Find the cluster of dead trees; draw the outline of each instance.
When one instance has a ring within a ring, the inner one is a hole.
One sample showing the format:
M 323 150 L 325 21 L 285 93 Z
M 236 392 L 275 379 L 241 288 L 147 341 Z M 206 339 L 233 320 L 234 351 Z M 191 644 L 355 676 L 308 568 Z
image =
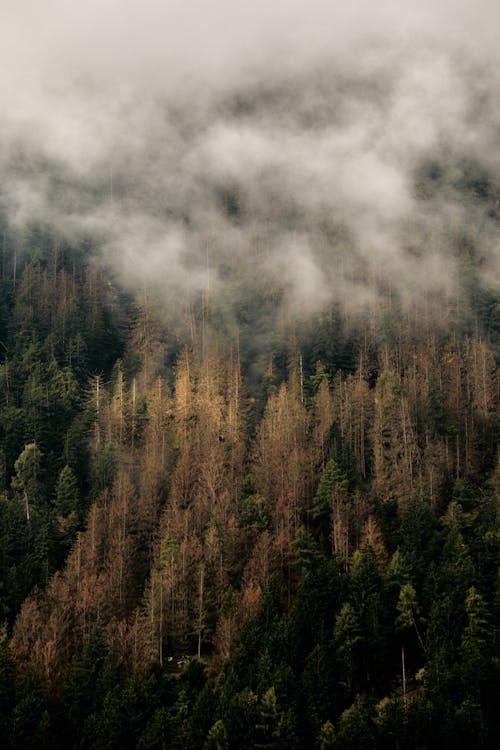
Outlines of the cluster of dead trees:
M 287 592 L 293 590 L 296 540 L 304 530 L 323 523 L 327 545 L 347 568 L 353 553 L 368 539 L 382 563 L 385 558 L 384 542 L 372 509 L 374 501 L 394 504 L 402 516 L 413 498 L 439 511 L 447 487 L 455 478 L 481 476 L 495 460 L 495 425 L 499 385 L 492 353 L 478 337 L 461 341 L 435 339 L 394 352 L 384 347 L 378 351 L 376 376 L 362 362 L 354 374 L 328 373 L 305 389 L 303 371 L 292 367 L 288 381 L 274 388 L 261 415 L 255 415 L 255 400 L 247 398 L 236 351 L 220 352 L 215 345 L 202 357 L 186 350 L 178 358 L 173 386 L 154 374 L 151 349 L 146 341 L 143 370 L 128 380 L 118 364 L 110 384 L 97 375 L 88 384 L 85 409 L 92 419 L 89 439 L 97 490 L 84 530 L 79 532 L 64 565 L 43 591 L 34 591 L 24 603 L 15 625 L 10 647 L 19 666 L 33 666 L 54 685 L 63 676 L 71 658 L 97 626 L 102 631 L 112 652 L 135 666 L 184 654 L 213 654 L 216 666 L 230 655 L 244 619 L 255 615 L 270 580 L 277 577 Z

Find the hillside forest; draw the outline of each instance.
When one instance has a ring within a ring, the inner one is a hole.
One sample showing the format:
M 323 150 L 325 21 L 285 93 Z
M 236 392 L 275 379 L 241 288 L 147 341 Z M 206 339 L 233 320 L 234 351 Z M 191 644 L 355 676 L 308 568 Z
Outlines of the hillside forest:
M 255 321 L 280 305 L 279 283 L 256 292 L 251 278 L 241 279 L 229 326 L 223 299 L 207 292 L 185 306 L 171 325 L 157 293 L 122 285 L 89 240 L 70 241 L 42 223 L 17 228 L 2 220 L 0 272 L 0 746 L 6 749 L 53 748 L 226 750 L 230 748 L 403 749 L 496 747 L 499 736 L 500 629 L 498 408 L 499 298 L 483 280 L 474 244 L 462 238 L 454 246 L 458 288 L 447 300 L 424 296 L 409 303 L 400 294 L 380 294 L 369 315 L 354 316 L 335 303 L 310 318 L 277 314 L 255 339 Z

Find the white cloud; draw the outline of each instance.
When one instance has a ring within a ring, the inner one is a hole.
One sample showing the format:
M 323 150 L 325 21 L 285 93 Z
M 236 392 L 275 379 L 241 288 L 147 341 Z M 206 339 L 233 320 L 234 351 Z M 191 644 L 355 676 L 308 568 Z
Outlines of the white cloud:
M 264 250 L 268 261 L 263 271 L 282 279 L 290 308 L 315 310 L 335 299 L 354 309 L 374 299 L 376 273 L 405 295 L 421 295 L 426 285 L 447 295 L 455 277 L 448 238 L 450 222 L 474 226 L 491 280 L 499 274 L 498 229 L 473 201 L 456 192 L 449 174 L 430 207 L 415 194 L 415 171 L 423 160 L 438 159 L 454 170 L 461 156 L 477 160 L 500 185 L 500 111 L 496 96 L 500 56 L 495 39 L 499 14 L 497 2 L 411 1 L 244 0 L 46 0 L 2 0 L 0 30 L 0 154 L 1 192 L 15 222 L 44 218 L 71 234 L 94 229 L 103 240 L 103 251 L 127 281 L 142 280 L 184 300 L 206 285 L 206 245 L 210 245 L 213 283 L 223 284 L 228 269 Z

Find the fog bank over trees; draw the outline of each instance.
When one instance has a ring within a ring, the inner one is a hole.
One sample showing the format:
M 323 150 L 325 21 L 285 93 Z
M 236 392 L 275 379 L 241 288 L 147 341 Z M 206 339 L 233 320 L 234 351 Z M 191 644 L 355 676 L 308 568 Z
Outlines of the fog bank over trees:
M 62 2 L 5 4 L 0 42 L 4 104 L 0 120 L 1 202 L 12 226 L 43 222 L 72 238 L 90 237 L 114 272 L 131 288 L 156 294 L 170 321 L 200 303 L 233 331 L 241 326 L 241 299 L 264 298 L 263 309 L 250 311 L 257 330 L 272 331 L 280 321 L 319 314 L 337 303 L 349 317 L 378 310 L 397 299 L 407 310 L 424 310 L 448 325 L 449 311 L 467 303 L 462 281 L 464 264 L 475 263 L 478 287 L 491 291 L 499 280 L 500 167 L 497 144 L 500 115 L 497 98 L 499 62 L 492 31 L 499 14 L 493 1 L 475 4 L 473 14 L 467 3 L 355 2 L 347 9 L 340 2 L 210 3 Z

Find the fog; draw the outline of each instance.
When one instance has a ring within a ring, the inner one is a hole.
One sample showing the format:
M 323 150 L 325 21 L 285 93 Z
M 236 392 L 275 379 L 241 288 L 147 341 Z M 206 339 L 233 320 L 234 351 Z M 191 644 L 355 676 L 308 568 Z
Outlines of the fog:
M 108 0 L 77 2 L 70 0 L 3 0 L 0 12 L 0 148 L 1 202 L 13 227 L 43 221 L 72 240 L 91 235 L 103 259 L 127 287 L 151 290 L 169 316 L 202 296 L 231 321 L 244 293 L 271 297 L 278 314 L 302 319 L 337 304 L 353 317 L 397 297 L 410 309 L 426 299 L 453 299 L 460 283 L 459 244 L 465 236 L 472 242 L 478 268 L 486 286 L 499 285 L 500 121 L 498 27 L 500 11 L 495 0 L 476 2 L 389 2 L 305 0 L 231 0 Z

